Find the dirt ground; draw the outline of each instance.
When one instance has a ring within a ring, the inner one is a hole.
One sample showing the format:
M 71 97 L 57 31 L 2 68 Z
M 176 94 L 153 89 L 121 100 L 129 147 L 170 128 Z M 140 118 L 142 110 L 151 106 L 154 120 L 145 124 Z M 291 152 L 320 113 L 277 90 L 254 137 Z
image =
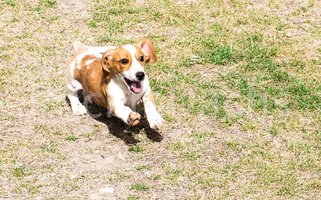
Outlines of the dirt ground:
M 0 130 L 1 134 L 0 147 L 2 153 L 1 166 L 0 199 L 125 199 L 136 193 L 130 186 L 137 182 L 144 182 L 155 188 L 156 194 L 146 194 L 144 199 L 154 199 L 161 198 L 161 194 L 166 193 L 167 200 L 178 198 L 183 193 L 179 187 L 176 192 L 170 188 L 159 187 L 161 191 L 157 191 L 158 185 L 164 184 L 156 175 L 159 168 L 174 159 L 176 155 L 163 154 L 162 149 L 166 148 L 171 140 L 181 137 L 183 133 L 191 132 L 194 128 L 186 125 L 166 123 L 161 132 L 156 132 L 149 129 L 145 122 L 134 128 L 127 127 L 119 119 L 102 117 L 95 119 L 88 115 L 84 116 L 73 116 L 66 99 L 66 94 L 64 88 L 64 73 L 67 61 L 73 53 L 72 45 L 75 40 L 82 40 L 94 46 L 95 41 L 91 36 L 91 31 L 86 24 L 86 20 L 90 15 L 90 2 L 74 0 L 58 0 L 56 8 L 52 10 L 58 18 L 52 23 L 47 20 L 47 14 L 35 13 L 29 9 L 17 5 L 13 8 L 0 11 L 2 20 L 0 25 L 2 30 L 0 41 L 1 46 L 8 46 L 7 52 L 11 52 L 2 62 L 1 70 L 3 75 L 0 95 L 1 119 Z M 147 150 L 142 154 L 129 150 L 130 146 L 142 142 Z M 147 170 L 137 171 L 138 166 L 152 166 L 154 172 Z M 37 2 L 31 1 L 27 4 L 31 7 L 37 7 Z M 165 107 L 161 105 L 157 108 L 161 111 Z M 211 131 L 212 127 L 205 127 L 206 131 Z
M 307 173 L 299 167 L 307 165 L 311 160 L 318 164 L 321 160 L 313 157 L 306 163 L 304 159 L 311 155 L 303 151 L 296 150 L 300 145 L 316 140 L 317 117 L 305 116 L 298 112 L 285 113 L 279 116 L 290 118 L 289 122 L 294 128 L 284 134 L 276 135 L 268 133 L 274 122 L 282 119 L 270 119 L 274 116 L 262 116 L 253 112 L 248 108 L 241 106 L 239 102 L 232 102 L 228 110 L 233 116 L 243 112 L 243 118 L 229 126 L 198 114 L 192 115 L 187 112 L 179 112 L 181 107 L 172 105 L 173 100 L 157 101 L 157 108 L 166 120 L 163 128 L 159 132 L 149 129 L 145 118 L 137 127 L 127 127 L 118 118 L 107 117 L 104 110 L 94 105 L 90 106 L 92 113 L 101 113 L 102 117 L 82 116 L 74 116 L 67 101 L 64 82 L 66 63 L 73 53 L 72 45 L 77 39 L 87 44 L 100 46 L 102 43 L 97 42 L 97 36 L 105 31 L 104 27 L 91 28 L 88 24 L 92 14 L 93 2 L 84 0 L 58 0 L 56 5 L 51 7 L 51 1 L 29 1 L 23 2 L 9 0 L 0 4 L 4 9 L 0 11 L 0 159 L 0 199 L 191 199 L 259 199 L 263 197 L 267 199 L 282 199 L 284 196 L 270 192 L 278 189 L 277 181 L 285 185 L 293 181 L 282 177 L 298 178 L 294 182 L 303 184 L 294 187 L 304 188 L 307 182 L 310 187 L 308 192 L 296 196 L 315 199 L 320 198 L 320 189 L 318 167 L 308 168 Z M 296 39 L 309 34 L 310 25 L 300 18 L 291 17 L 288 24 L 298 24 L 303 28 L 289 29 L 286 37 Z M 203 65 L 194 65 L 200 76 L 213 78 L 213 82 L 219 81 L 219 72 L 226 70 L 227 66 L 215 66 L 208 63 L 205 70 Z M 302 165 L 291 168 L 299 168 L 295 176 L 281 176 L 287 173 L 289 161 L 296 160 L 301 154 L 307 156 L 302 159 Z M 286 7 L 279 9 L 281 18 L 298 5 L 293 1 L 287 1 Z M 277 177 L 269 183 L 263 183 L 256 179 L 256 175 L 260 177 Z M 226 85 L 221 88 L 226 91 L 231 99 L 240 95 L 229 91 Z M 177 30 L 166 27 L 169 35 L 175 39 Z M 316 41 L 305 52 L 314 51 L 320 42 Z M 316 22 L 319 15 L 316 10 L 311 10 Z M 145 4 L 145 0 L 137 0 L 137 5 Z M 254 1 L 259 5 L 264 6 L 264 1 Z M 160 48 L 166 47 L 166 41 L 158 46 Z M 311 52 L 311 58 L 320 56 Z M 276 174 L 267 174 L 268 168 Z M 186 1 L 189 5 L 198 1 Z M 255 125 L 261 131 L 253 131 Z M 273 170 L 281 165 L 280 171 Z M 130 38 L 124 32 L 123 38 Z M 314 40 L 307 37 L 307 43 Z M 150 69 L 151 77 L 156 76 Z M 250 126 L 254 117 L 256 121 Z M 246 160 L 251 155 L 253 159 Z M 258 163 L 263 165 L 254 166 Z

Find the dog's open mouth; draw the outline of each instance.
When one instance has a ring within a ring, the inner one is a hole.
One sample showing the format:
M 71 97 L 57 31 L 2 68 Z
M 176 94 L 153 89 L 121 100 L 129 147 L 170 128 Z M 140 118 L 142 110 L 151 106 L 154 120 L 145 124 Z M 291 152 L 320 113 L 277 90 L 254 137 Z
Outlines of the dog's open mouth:
M 141 82 L 139 81 L 132 81 L 124 77 L 124 79 L 126 83 L 129 87 L 131 91 L 137 94 L 141 92 L 142 88 L 141 86 Z

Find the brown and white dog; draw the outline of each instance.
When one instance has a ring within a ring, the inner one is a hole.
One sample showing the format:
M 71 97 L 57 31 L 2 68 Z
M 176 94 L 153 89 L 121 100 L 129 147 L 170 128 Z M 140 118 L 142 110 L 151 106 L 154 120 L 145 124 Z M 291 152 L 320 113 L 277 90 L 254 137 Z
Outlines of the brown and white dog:
M 157 59 L 153 45 L 149 39 L 143 39 L 134 44 L 129 44 L 118 47 L 111 46 L 101 47 L 95 47 L 87 46 L 79 42 L 74 42 L 75 55 L 69 60 L 66 73 L 67 83 L 66 87 L 72 110 L 74 115 L 82 115 L 88 112 L 86 107 L 80 103 L 77 92 L 82 89 L 86 97 L 97 104 L 106 107 L 115 116 L 121 119 L 127 124 L 133 126 L 139 123 L 141 116 L 135 110 L 138 101 L 142 98 L 147 119 L 152 129 L 160 129 L 164 121 L 160 114 L 158 113 L 154 104 L 154 99 L 147 75 L 144 70 L 145 63 L 156 62 Z

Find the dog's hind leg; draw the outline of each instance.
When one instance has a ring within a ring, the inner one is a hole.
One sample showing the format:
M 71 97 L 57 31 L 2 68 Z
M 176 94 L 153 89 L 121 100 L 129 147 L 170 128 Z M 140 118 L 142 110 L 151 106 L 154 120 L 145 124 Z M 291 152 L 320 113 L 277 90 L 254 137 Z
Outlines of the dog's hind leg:
M 72 111 L 74 115 L 82 115 L 88 112 L 85 106 L 81 104 L 80 100 L 79 102 L 78 91 L 82 89 L 81 83 L 76 80 L 74 80 L 69 84 L 67 86 L 67 95 L 70 101 Z

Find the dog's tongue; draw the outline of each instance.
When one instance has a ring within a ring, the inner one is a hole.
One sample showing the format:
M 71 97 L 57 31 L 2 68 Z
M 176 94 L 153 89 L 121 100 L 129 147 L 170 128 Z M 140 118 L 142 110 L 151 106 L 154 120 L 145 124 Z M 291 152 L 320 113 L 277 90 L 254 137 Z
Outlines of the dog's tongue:
M 131 90 L 135 93 L 139 93 L 141 90 L 141 86 L 140 82 L 132 81 L 134 82 L 131 82 L 130 86 Z

